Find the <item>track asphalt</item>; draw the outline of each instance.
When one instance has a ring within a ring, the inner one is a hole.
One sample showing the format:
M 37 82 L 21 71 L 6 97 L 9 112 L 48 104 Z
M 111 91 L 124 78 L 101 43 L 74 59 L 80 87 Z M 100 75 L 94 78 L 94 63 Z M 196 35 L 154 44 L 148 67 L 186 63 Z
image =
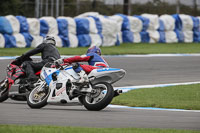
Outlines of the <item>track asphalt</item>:
M 66 126 L 101 127 L 126 127 L 149 128 L 164 128 L 187 129 L 193 129 L 200 130 L 200 115 L 199 111 L 177 111 L 159 110 L 153 109 L 131 108 L 124 108 L 117 107 L 114 108 L 111 106 L 101 111 L 96 112 L 94 111 L 88 111 L 82 106 L 76 104 L 60 105 L 49 105 L 39 110 L 31 109 L 26 105 L 26 102 L 20 102 L 8 100 L 5 102 L 0 104 L 0 124 L 8 124 L 43 125 L 61 125 Z M 117 57 L 109 56 L 105 56 L 105 58 L 110 65 L 110 67 L 119 68 L 124 68 L 127 72 L 126 76 L 121 80 L 114 84 L 114 87 L 135 86 L 147 85 L 162 84 L 184 83 L 187 82 L 199 82 L 200 72 L 200 56 L 190 56 L 185 56 L 139 56 L 131 57 L 115 56 Z M 1 71 L 0 79 L 4 78 L 6 74 L 6 66 L 11 61 L 7 59 L 5 60 L 0 60 L 0 73 Z

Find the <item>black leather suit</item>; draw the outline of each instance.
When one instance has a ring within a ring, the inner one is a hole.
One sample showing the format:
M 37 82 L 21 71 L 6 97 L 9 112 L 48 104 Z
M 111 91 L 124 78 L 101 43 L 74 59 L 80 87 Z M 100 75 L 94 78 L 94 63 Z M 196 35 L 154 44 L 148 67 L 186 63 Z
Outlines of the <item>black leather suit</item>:
M 24 57 L 29 57 L 36 54 L 41 53 L 41 55 L 42 61 L 40 62 L 27 61 L 23 62 L 22 66 L 25 70 L 26 74 L 26 77 L 29 79 L 34 79 L 36 78 L 35 73 L 36 72 L 42 69 L 42 68 L 47 62 L 52 61 L 53 61 L 54 58 L 56 60 L 60 58 L 60 56 L 59 52 L 55 46 L 51 44 L 43 43 L 41 44 L 34 49 L 33 49 L 22 55 Z

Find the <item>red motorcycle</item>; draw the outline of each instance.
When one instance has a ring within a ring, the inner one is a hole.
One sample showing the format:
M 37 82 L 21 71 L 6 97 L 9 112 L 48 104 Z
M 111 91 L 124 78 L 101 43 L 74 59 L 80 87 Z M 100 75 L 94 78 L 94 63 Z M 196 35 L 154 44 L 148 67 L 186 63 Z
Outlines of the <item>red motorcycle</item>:
M 24 59 L 26 60 L 21 61 L 17 59 L 16 59 L 10 63 L 7 67 L 7 75 L 5 79 L 0 82 L 0 102 L 2 102 L 10 98 L 14 100 L 22 101 L 26 101 L 26 97 L 29 91 L 30 92 L 33 88 L 33 86 L 31 82 L 26 79 L 26 75 L 25 72 L 21 66 L 21 64 L 25 61 L 30 61 L 33 59 L 29 58 Z M 9 94 L 11 87 L 14 83 L 17 85 L 18 85 L 18 92 Z M 38 73 L 34 73 L 38 76 L 39 79 L 40 72 L 36 72 Z

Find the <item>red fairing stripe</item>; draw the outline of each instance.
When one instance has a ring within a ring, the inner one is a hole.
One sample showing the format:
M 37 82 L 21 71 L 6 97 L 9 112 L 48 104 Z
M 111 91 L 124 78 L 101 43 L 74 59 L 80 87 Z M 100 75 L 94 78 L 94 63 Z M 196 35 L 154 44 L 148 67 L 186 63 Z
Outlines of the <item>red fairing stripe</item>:
M 13 76 L 17 78 L 18 77 L 23 74 L 25 73 L 23 72 L 19 72 L 13 75 Z
M 18 74 L 24 74 L 24 72 L 17 72 L 19 73 L 15 73 L 15 75 Z M 12 74 L 12 72 L 6 72 L 11 76 Z M 14 75 L 13 74 L 13 76 L 14 76 Z
M 105 64 L 96 64 L 96 66 L 100 66 L 107 67 Z
M 20 76 L 13 75 L 13 77 L 17 77 L 16 78 Z
M 15 75 L 20 74 L 24 74 L 24 72 L 17 72 L 19 73 L 15 73 Z
M 9 84 L 8 89 L 10 89 L 12 84 L 14 83 L 14 80 L 13 80 L 9 78 L 8 77 L 8 82 Z
M 57 96 L 61 94 L 65 89 L 66 88 L 63 88 L 57 92 L 56 95 Z
M 12 75 L 12 72 L 6 72 L 10 75 Z
M 23 70 L 19 68 L 19 69 L 14 70 L 16 71 L 21 70 L 19 71 Z
M 107 65 L 106 67 L 109 67 L 108 64 L 104 58 L 102 56 L 102 58 Z

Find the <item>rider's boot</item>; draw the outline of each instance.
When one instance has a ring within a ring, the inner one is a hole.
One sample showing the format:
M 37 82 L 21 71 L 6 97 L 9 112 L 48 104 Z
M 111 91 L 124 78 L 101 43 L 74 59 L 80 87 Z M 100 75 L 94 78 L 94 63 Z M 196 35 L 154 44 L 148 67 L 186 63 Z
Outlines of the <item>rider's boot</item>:
M 88 76 L 87 75 L 84 70 L 81 70 L 81 71 L 77 73 L 80 77 L 81 78 L 77 81 L 78 80 L 72 80 L 72 82 L 76 84 L 76 85 L 71 88 L 69 92 L 69 99 L 71 100 L 77 96 L 78 94 L 79 96 L 80 90 L 79 92 L 79 87 L 78 86 L 89 82 Z
M 38 78 L 34 77 L 33 78 L 29 78 L 28 80 L 30 89 L 32 90 L 35 86 L 35 84 L 38 80 Z
M 78 73 L 77 73 L 80 77 L 79 81 L 76 83 L 82 83 L 89 82 L 88 77 L 84 70 L 82 70 Z

